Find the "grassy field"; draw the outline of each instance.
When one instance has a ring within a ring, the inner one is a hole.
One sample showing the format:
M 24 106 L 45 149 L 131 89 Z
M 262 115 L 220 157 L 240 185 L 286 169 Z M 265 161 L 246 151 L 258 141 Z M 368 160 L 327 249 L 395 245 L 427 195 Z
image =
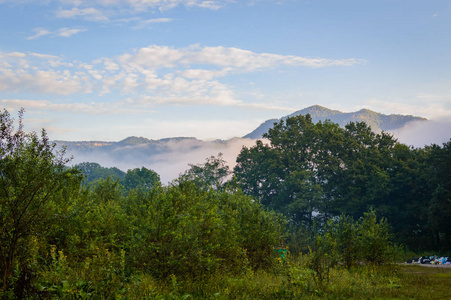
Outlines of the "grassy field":
M 155 299 L 419 299 L 451 299 L 451 268 L 426 267 L 415 265 L 395 265 L 374 269 L 366 267 L 357 267 L 350 271 L 343 268 L 335 268 L 331 270 L 329 280 L 320 283 L 315 280 L 311 271 L 299 265 L 290 265 L 275 273 L 265 272 L 250 272 L 237 277 L 221 276 L 206 279 L 200 282 L 174 281 L 162 285 L 156 284 L 142 294 L 135 294 L 138 298 Z M 141 286 L 140 292 L 144 292 Z
M 413 299 L 451 299 L 451 267 L 437 267 L 433 266 L 429 267 L 416 265 L 403 265 L 401 268 L 401 276 L 403 284 L 402 288 L 400 290 L 400 296 Z

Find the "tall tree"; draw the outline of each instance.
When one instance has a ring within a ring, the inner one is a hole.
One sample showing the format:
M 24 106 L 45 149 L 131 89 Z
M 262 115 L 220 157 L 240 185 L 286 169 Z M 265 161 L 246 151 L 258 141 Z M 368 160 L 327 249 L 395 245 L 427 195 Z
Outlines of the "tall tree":
M 428 189 L 430 192 L 430 196 L 427 209 L 423 211 L 427 221 L 428 230 L 428 235 L 432 237 L 432 248 L 435 249 L 449 250 L 451 247 L 451 140 L 441 146 L 435 144 L 425 148 L 427 154 L 423 171 L 424 178 L 428 185 Z
M 377 207 L 383 204 L 389 191 L 388 186 L 390 179 L 389 171 L 392 163 L 392 151 L 397 142 L 392 136 L 383 132 L 379 134 L 372 132 L 370 127 L 364 123 L 351 123 L 342 128 L 328 121 L 314 124 L 310 116 L 299 115 L 278 123 L 263 137 L 270 141 L 266 144 L 259 140 L 253 148 L 243 148 L 237 159 L 237 165 L 234 170 L 236 177 L 245 192 L 256 197 L 262 204 L 289 215 L 292 221 L 312 225 L 313 216 L 324 218 L 346 214 L 358 218 L 372 206 Z
M 217 157 L 211 156 L 206 159 L 205 163 L 201 164 L 189 164 L 190 168 L 183 173 L 178 180 L 185 181 L 194 181 L 197 185 L 211 187 L 217 190 L 222 188 L 225 184 L 229 178 L 231 172 L 227 163 L 223 158 L 220 152 Z
M 137 189 L 137 188 L 146 189 L 151 189 L 156 185 L 160 183 L 160 177 L 155 171 L 142 167 L 141 169 L 137 168 L 127 171 L 124 178 L 124 186 L 126 190 Z
M 310 115 L 293 117 L 275 124 L 264 137 L 270 141 L 266 145 L 259 139 L 254 147 L 248 148 L 244 147 L 238 157 L 234 172 L 238 182 L 242 185 L 243 191 L 255 197 L 264 205 L 290 216 L 293 222 L 301 222 L 311 225 L 314 211 L 318 211 L 318 202 L 322 194 L 321 186 L 317 182 L 314 158 L 317 154 L 318 144 L 321 140 L 317 126 L 312 122 Z M 328 122 L 323 125 L 333 127 L 337 125 Z
M 47 222 L 51 220 L 52 206 L 59 198 L 61 190 L 77 190 L 80 185 L 81 177 L 79 172 L 65 167 L 69 160 L 64 157 L 65 151 L 55 152 L 55 144 L 50 143 L 45 131 L 43 129 L 40 137 L 34 132 L 26 134 L 23 130 L 23 117 L 24 109 L 19 112 L 18 128 L 16 132 L 14 128 L 14 120 L 6 110 L 0 113 L 0 232 L 0 248 L 1 258 L 0 262 L 3 290 L 7 288 L 9 278 L 15 266 L 23 270 L 27 268 L 27 245 L 31 237 L 39 238 L 45 235 Z
M 125 172 L 122 171 L 115 167 L 110 168 L 102 167 L 100 164 L 92 162 L 84 162 L 78 164 L 74 166 L 82 171 L 85 176 L 85 181 L 88 183 L 92 183 L 99 179 L 106 179 L 109 177 L 112 179 L 118 179 L 123 180 L 125 176 Z

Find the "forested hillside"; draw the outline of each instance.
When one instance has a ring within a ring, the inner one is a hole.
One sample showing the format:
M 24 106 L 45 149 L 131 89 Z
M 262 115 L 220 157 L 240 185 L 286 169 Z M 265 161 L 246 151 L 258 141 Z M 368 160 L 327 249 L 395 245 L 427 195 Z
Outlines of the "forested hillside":
M 267 120 L 252 132 L 243 137 L 246 138 L 259 139 L 272 128 L 274 124 L 282 120 L 300 115 L 306 116 L 308 113 L 314 123 L 321 121 L 331 120 L 334 123 L 336 123 L 342 127 L 351 122 L 364 122 L 376 132 L 399 129 L 411 122 L 416 121 L 426 121 L 426 119 L 409 115 L 387 115 L 375 112 L 368 109 L 362 109 L 356 112 L 343 113 L 337 110 L 332 110 L 319 105 L 315 105 L 298 111 L 280 119 L 275 119 Z
M 210 157 L 202 164 L 191 164 L 189 169 L 169 185 L 161 185 L 157 172 L 144 168 L 122 171 L 90 163 L 69 167 L 64 150 L 49 142 L 45 130 L 40 134 L 24 132 L 21 110 L 16 130 L 14 120 L 7 111 L 0 112 L 0 272 L 0 299 L 186 299 L 191 297 L 197 299 L 287 299 L 358 298 L 363 291 L 370 298 L 412 296 L 409 288 L 400 292 L 399 287 L 412 281 L 391 264 L 405 250 L 448 252 L 451 246 L 450 220 L 451 212 L 451 142 L 415 149 L 400 144 L 388 133 L 375 133 L 364 123 L 350 123 L 343 128 L 329 121 L 314 123 L 309 115 L 292 117 L 278 123 L 265 136 L 269 143 L 258 141 L 254 146 L 241 149 L 235 169 L 230 170 L 222 156 Z

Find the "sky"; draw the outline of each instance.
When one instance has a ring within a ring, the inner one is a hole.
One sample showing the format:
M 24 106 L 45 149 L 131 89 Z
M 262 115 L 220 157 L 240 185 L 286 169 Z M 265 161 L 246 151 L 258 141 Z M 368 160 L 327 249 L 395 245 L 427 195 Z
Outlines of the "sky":
M 443 0 L 157 0 L 0 0 L 0 108 L 6 109 L 14 116 L 21 107 L 25 108 L 25 129 L 37 131 L 44 127 L 51 139 L 73 141 L 87 140 L 118 141 L 129 136 L 141 136 L 151 139 L 185 136 L 203 139 L 227 139 L 246 135 L 267 119 L 278 118 L 315 104 L 347 112 L 367 108 L 383 114 L 405 114 L 425 117 L 441 124 L 451 121 L 451 1 Z

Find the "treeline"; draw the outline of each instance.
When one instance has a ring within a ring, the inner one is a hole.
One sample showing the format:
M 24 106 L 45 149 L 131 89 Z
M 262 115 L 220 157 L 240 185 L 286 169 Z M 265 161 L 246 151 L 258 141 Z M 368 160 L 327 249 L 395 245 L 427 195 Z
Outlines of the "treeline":
M 156 173 L 145 168 L 123 172 L 115 168 L 105 168 L 93 163 L 85 163 L 69 168 L 64 149 L 59 151 L 50 143 L 44 130 L 40 134 L 23 132 L 22 110 L 15 130 L 14 121 L 6 110 L 0 114 L 0 272 L 0 298 L 52 298 L 185 299 L 191 295 L 200 298 L 262 298 L 292 299 L 298 295 L 322 297 L 321 293 L 327 286 L 355 297 L 362 290 L 377 294 L 380 289 L 372 289 L 377 283 L 396 279 L 392 273 L 375 276 L 374 268 L 393 261 L 396 245 L 391 237 L 395 234 L 397 243 L 402 241 L 413 249 L 449 249 L 450 183 L 450 144 L 414 149 L 398 143 L 390 135 L 373 133 L 364 123 L 350 124 L 343 129 L 330 122 L 313 124 L 310 118 L 299 116 L 278 124 L 265 136 L 270 143 L 258 141 L 254 147 L 243 149 L 237 159 L 237 165 L 232 173 L 221 156 L 208 158 L 204 164 L 193 165 L 168 186 L 162 186 Z M 348 278 L 354 287 L 339 282 L 333 283 L 334 278 Z M 362 263 L 372 268 L 367 274 L 358 271 Z M 368 278 L 358 284 L 358 278 Z
M 237 164 L 234 170 L 235 179 L 245 193 L 254 197 L 267 208 L 283 213 L 295 228 L 313 228 L 315 224 L 324 225 L 328 219 L 346 215 L 357 219 L 370 209 L 375 209 L 379 218 L 386 218 L 394 233 L 397 241 L 416 251 L 451 251 L 451 140 L 442 146 L 433 145 L 415 149 L 398 142 L 392 135 L 384 132 L 376 134 L 364 123 L 350 123 L 343 128 L 331 122 L 319 122 L 314 124 L 309 115 L 293 117 L 278 123 L 264 135 L 268 142 L 259 139 L 254 147 L 243 148 L 237 159 Z
M 115 167 L 108 168 L 104 167 L 97 163 L 91 162 L 84 162 L 75 165 L 74 168 L 80 170 L 84 176 L 83 184 L 94 184 L 101 179 L 105 180 L 108 179 L 115 181 L 119 181 L 125 191 L 141 188 L 147 189 L 151 189 L 158 184 L 160 184 L 160 176 L 154 171 L 144 167 L 127 170 L 127 173 Z

